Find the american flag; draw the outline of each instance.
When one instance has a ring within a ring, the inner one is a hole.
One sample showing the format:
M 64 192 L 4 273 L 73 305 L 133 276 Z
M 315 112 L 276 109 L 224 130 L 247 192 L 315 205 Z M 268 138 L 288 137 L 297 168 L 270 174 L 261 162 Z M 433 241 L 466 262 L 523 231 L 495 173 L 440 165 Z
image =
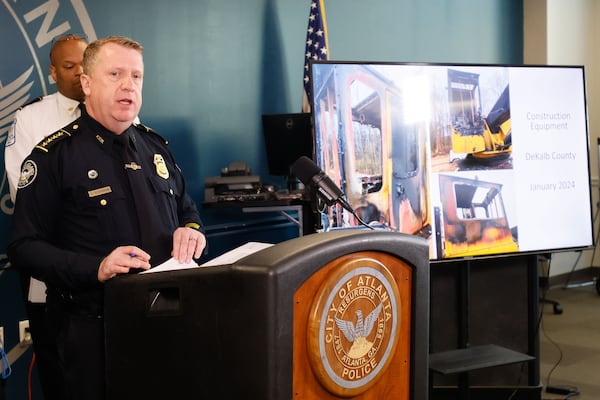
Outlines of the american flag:
M 304 70 L 304 86 L 302 108 L 302 112 L 310 112 L 310 106 L 309 102 L 311 94 L 311 89 L 309 65 L 310 60 L 327 60 L 329 56 L 328 49 L 327 32 L 325 14 L 325 10 L 323 0 L 311 0 L 310 12 L 309 16 L 306 39 L 306 44 Z

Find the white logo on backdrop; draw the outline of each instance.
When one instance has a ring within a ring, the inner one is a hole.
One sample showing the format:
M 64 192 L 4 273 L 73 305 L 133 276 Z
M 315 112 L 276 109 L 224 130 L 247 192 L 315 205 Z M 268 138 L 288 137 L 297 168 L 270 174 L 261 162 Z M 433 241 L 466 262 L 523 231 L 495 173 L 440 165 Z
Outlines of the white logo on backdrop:
M 59 1 L 60 0 L 29 1 L 3 0 L 0 9 L 0 88 L 0 150 L 2 162 L 2 180 L 0 184 L 0 210 L 5 214 L 12 214 L 14 206 L 10 200 L 3 155 L 5 142 L 15 139 L 7 137 L 15 112 L 19 107 L 35 98 L 55 91 L 54 83 L 49 73 L 49 50 L 53 39 L 68 33 L 76 33 L 85 35 L 91 41 L 97 38 L 83 0 Z

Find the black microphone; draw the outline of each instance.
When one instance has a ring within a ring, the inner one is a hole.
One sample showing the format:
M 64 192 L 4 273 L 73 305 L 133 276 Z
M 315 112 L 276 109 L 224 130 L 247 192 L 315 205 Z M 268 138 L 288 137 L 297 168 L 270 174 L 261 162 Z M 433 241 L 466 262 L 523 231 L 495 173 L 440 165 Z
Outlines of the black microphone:
M 317 189 L 317 192 L 329 207 L 337 202 L 342 205 L 343 208 L 354 214 L 354 211 L 350 204 L 344 199 L 342 190 L 309 158 L 305 156 L 302 156 L 294 162 L 294 163 L 291 167 L 292 174 L 298 178 L 304 185 L 311 186 Z

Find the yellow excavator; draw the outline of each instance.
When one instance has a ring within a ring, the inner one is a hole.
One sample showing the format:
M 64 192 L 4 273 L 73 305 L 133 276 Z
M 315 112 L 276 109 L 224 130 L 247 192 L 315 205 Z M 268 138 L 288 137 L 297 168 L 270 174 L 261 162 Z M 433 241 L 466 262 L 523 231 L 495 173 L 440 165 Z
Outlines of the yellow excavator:
M 509 97 L 509 90 L 507 85 L 486 117 L 483 117 L 479 84 L 479 74 L 463 71 L 448 69 L 448 84 L 452 137 L 452 153 L 464 155 L 475 159 L 483 163 L 489 163 L 504 160 L 510 156 L 512 151 Z M 451 161 L 455 157 L 451 156 Z

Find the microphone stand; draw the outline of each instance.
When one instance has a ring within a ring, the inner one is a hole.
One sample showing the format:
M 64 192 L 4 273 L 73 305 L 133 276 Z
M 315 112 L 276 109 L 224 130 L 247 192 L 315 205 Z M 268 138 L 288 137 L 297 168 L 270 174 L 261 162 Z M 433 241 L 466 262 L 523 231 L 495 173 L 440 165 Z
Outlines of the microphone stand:
M 312 193 L 316 193 L 315 202 L 317 205 L 315 208 L 317 212 L 324 212 L 325 208 L 321 209 L 318 207 L 319 199 L 321 199 L 326 206 L 332 206 L 336 204 L 336 203 L 342 206 L 342 208 L 346 210 L 352 214 L 361 225 L 371 230 L 375 230 L 375 228 L 364 221 L 359 216 L 350 204 L 342 197 L 337 198 L 332 200 L 325 197 L 317 188 L 310 184 L 310 190 Z

